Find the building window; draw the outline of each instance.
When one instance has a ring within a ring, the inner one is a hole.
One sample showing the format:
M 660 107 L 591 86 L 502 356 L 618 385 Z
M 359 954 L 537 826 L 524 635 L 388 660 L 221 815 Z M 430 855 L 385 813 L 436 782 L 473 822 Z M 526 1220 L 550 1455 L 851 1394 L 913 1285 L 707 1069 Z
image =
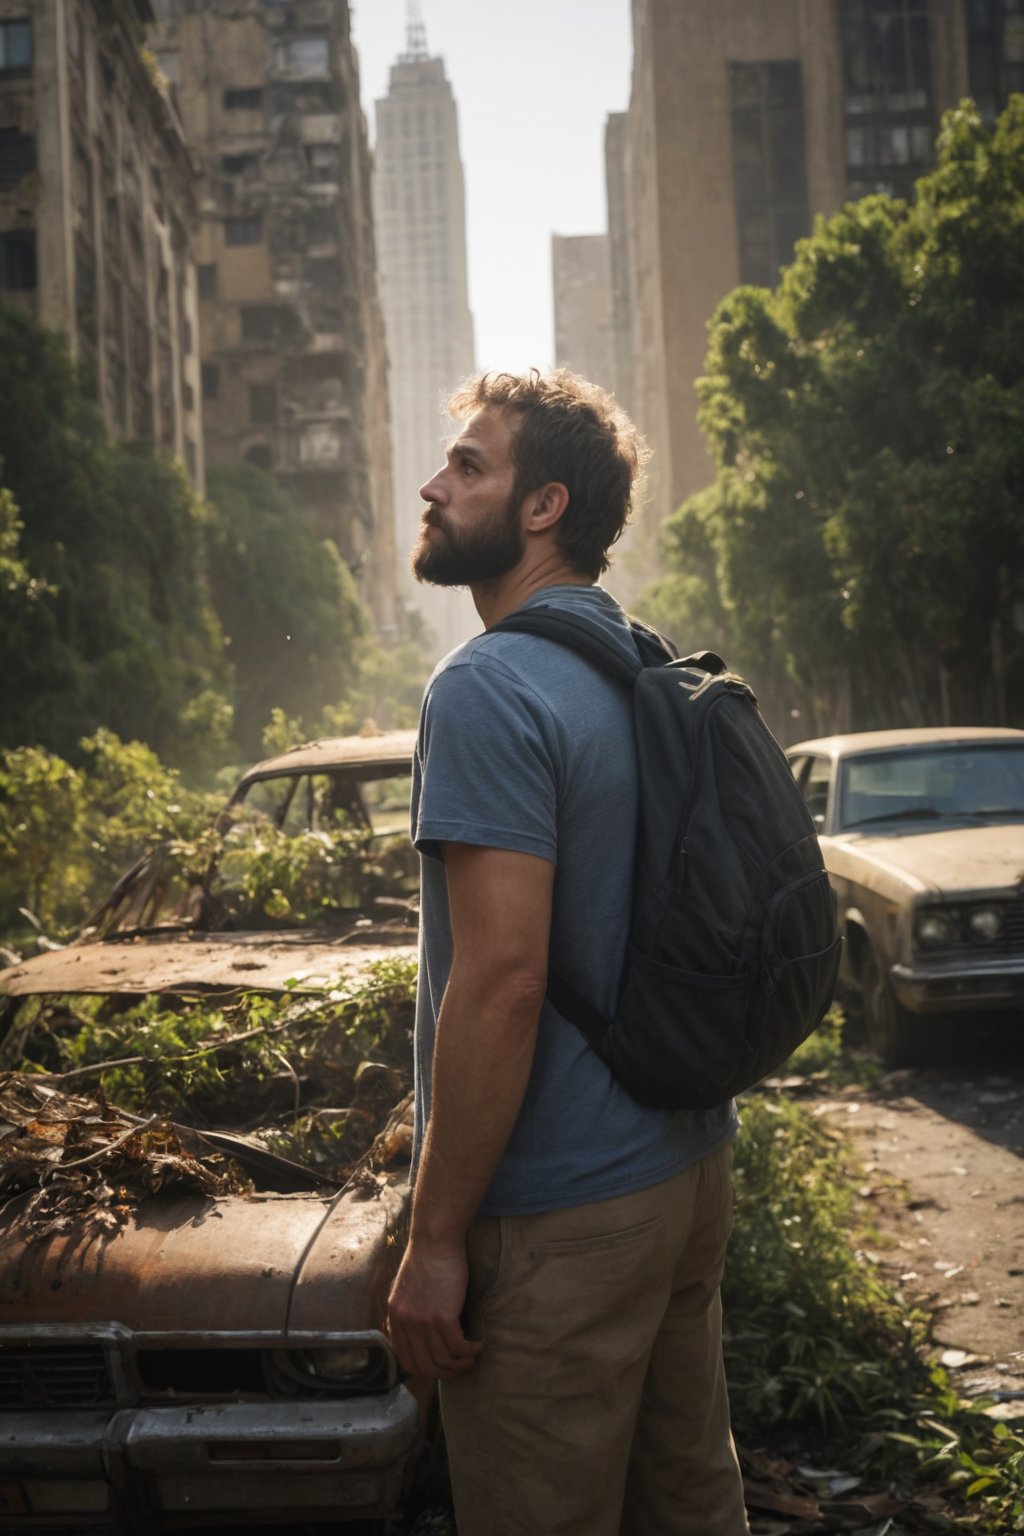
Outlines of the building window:
M 244 461 L 253 465 L 266 472 L 271 472 L 273 465 L 273 457 L 270 447 L 264 444 L 255 444 L 244 453 Z
M 0 74 L 28 73 L 31 69 L 33 60 L 32 33 L 31 22 L 27 19 L 20 20 L 8 20 L 0 22 Z
M 985 120 L 991 124 L 1006 105 L 1010 94 L 1024 90 L 1024 0 L 966 0 L 965 15 L 970 93 Z
M 241 310 L 241 332 L 243 342 L 250 344 L 277 344 L 291 339 L 294 328 L 291 312 L 279 306 L 250 305 Z
M 222 172 L 225 177 L 232 178 L 245 174 L 252 167 L 258 163 L 259 157 L 255 152 L 249 152 L 222 156 L 221 161 Z
M 251 424 L 273 424 L 277 418 L 277 393 L 276 386 L 272 384 L 258 384 L 249 386 L 249 419 Z
M 223 94 L 223 104 L 225 109 L 245 111 L 259 110 L 262 105 L 263 93 L 260 87 L 242 88 L 226 89 Z
M 219 394 L 220 368 L 217 363 L 203 362 L 201 366 L 201 386 L 203 398 L 207 400 L 216 400 Z
M 34 232 L 13 232 L 0 235 L 0 290 L 15 291 L 30 291 L 36 289 L 36 245 Z
M 304 75 L 323 75 L 329 73 L 329 54 L 328 39 L 324 37 L 302 37 L 289 40 L 281 45 L 278 56 L 281 68 Z
M 258 214 L 244 217 L 226 218 L 225 223 L 225 238 L 227 246 L 240 246 L 258 244 L 262 238 L 262 218 Z
M 198 294 L 201 299 L 211 299 L 216 297 L 218 286 L 218 269 L 216 263 L 203 263 L 197 265 L 197 276 Z
M 733 172 L 740 282 L 772 287 L 777 283 L 779 268 L 791 261 L 795 242 L 810 231 L 805 161 L 804 116 L 800 63 L 794 60 L 754 64 L 729 64 Z
M 929 40 L 928 0 L 840 0 L 839 14 L 843 73 L 848 195 L 856 198 L 878 190 L 901 196 L 912 196 L 914 182 L 930 166 L 935 127 Z
M 36 170 L 35 136 L 22 133 L 17 128 L 1 128 L 0 133 L 0 186 L 14 185 Z

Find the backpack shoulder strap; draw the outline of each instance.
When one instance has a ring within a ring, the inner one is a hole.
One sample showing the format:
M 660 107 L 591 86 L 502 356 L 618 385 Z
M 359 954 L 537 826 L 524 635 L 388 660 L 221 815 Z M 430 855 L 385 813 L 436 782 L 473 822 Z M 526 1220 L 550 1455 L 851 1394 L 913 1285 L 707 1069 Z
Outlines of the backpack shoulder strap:
M 662 664 L 674 658 L 677 652 L 670 642 L 642 622 L 631 618 L 630 626 L 637 654 L 635 663 L 627 658 L 598 627 L 576 613 L 550 605 L 536 605 L 512 613 L 491 627 L 490 632 L 516 632 L 533 634 L 562 644 L 589 660 L 618 681 L 631 686 L 644 667 Z

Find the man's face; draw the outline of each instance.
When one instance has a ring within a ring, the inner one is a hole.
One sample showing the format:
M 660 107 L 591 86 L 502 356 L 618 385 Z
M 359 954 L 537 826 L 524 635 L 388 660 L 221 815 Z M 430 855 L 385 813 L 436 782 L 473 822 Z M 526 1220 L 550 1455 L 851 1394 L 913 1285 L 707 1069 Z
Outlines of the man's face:
M 447 450 L 447 463 L 421 488 L 420 495 L 428 504 L 423 514 L 420 536 L 412 554 L 412 570 L 418 580 L 445 587 L 468 586 L 496 580 L 514 568 L 524 556 L 526 542 L 520 516 L 522 500 L 515 490 L 515 472 L 511 454 L 513 428 L 505 412 L 486 405 L 469 418 Z

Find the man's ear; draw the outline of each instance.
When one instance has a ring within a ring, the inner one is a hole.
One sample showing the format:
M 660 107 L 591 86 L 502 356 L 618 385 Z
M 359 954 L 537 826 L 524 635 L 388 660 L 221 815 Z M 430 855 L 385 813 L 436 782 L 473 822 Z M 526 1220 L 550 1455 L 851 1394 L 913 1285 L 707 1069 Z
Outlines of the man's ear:
M 531 493 L 527 500 L 525 509 L 528 513 L 527 532 L 541 532 L 551 527 L 558 522 L 564 513 L 569 501 L 569 493 L 567 487 L 559 482 L 549 482 Z

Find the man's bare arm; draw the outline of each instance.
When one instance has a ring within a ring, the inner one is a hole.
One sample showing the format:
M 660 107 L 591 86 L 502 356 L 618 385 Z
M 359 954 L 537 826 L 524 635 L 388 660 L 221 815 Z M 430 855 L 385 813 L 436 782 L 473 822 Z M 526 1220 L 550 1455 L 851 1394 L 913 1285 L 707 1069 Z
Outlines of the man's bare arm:
M 554 866 L 543 857 L 454 843 L 444 846 L 454 948 L 452 968 L 439 1016 L 434 1053 L 431 1114 L 417 1178 L 410 1242 L 391 1295 L 390 1331 L 404 1369 L 446 1379 L 470 1367 L 481 1346 L 465 1338 L 460 1321 L 467 1285 L 465 1236 L 514 1127 L 529 1077 L 546 982 Z

